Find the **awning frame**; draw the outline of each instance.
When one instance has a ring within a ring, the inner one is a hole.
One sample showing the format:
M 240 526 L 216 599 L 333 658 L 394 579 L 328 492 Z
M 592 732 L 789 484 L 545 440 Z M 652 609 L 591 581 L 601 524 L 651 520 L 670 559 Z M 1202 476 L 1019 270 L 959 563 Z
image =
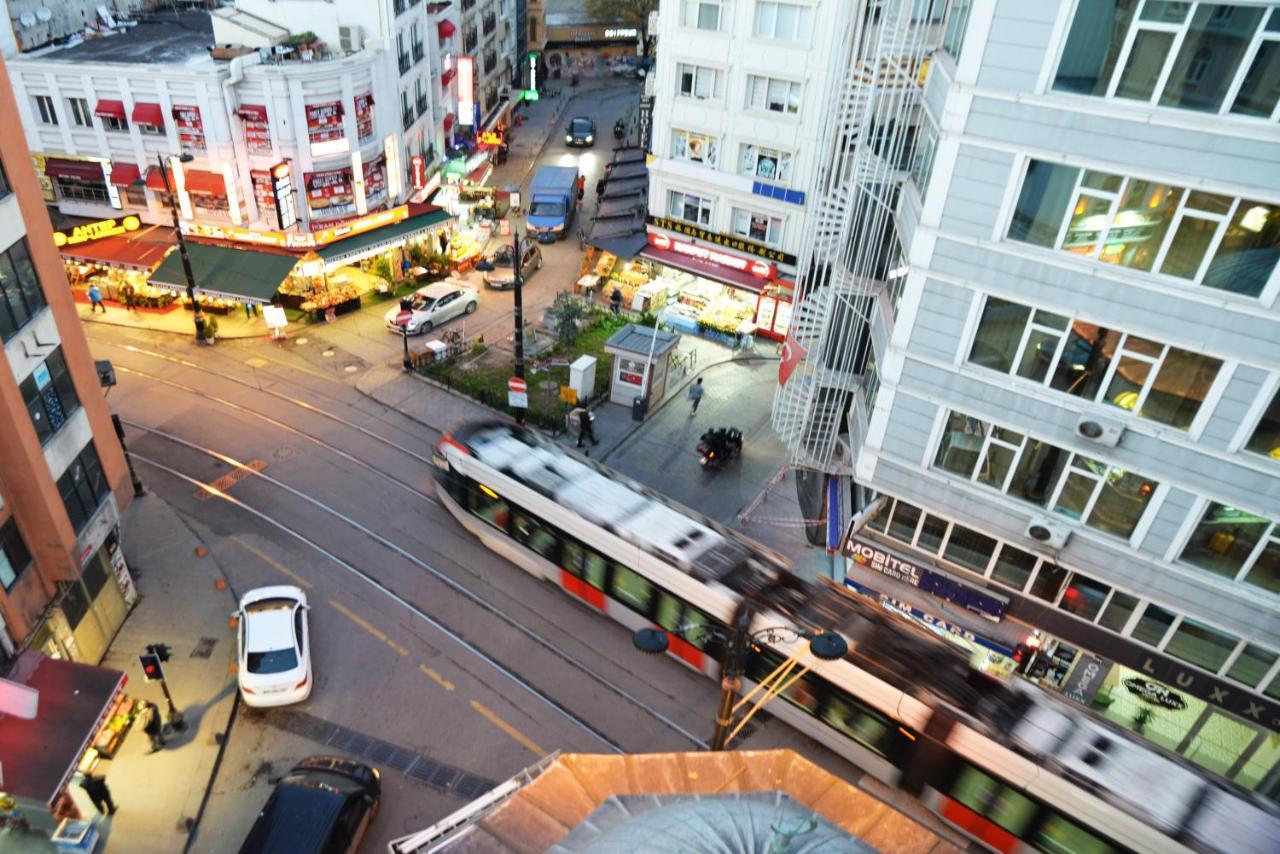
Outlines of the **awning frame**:
M 94 116 L 115 118 L 121 121 L 128 121 L 128 114 L 126 111 L 122 100 L 100 98 L 95 104 L 94 111 Z

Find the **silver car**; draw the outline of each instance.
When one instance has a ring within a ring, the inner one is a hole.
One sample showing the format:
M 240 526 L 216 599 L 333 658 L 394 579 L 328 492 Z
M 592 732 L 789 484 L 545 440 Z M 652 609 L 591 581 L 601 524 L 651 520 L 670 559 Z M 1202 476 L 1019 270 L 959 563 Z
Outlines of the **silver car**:
M 488 259 L 495 269 L 484 273 L 485 286 L 495 289 L 509 289 L 514 287 L 514 269 L 513 260 L 514 250 L 512 244 L 503 244 Z M 541 250 L 535 241 L 525 238 L 522 242 L 521 252 L 522 256 L 521 271 L 522 280 L 527 281 L 533 274 L 542 267 L 543 259 Z
M 389 309 L 385 315 L 386 326 L 390 330 L 399 334 L 417 335 L 426 333 L 456 316 L 473 313 L 478 306 L 478 293 L 474 290 L 449 281 L 430 284 L 419 289 L 411 296 L 401 301 L 401 306 Z

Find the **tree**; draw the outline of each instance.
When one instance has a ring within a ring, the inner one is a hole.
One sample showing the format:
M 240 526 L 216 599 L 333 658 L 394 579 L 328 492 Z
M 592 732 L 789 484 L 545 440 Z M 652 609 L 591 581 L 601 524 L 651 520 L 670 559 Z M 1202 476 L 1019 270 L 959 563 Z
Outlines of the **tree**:
M 617 21 L 618 23 L 638 28 L 640 35 L 641 54 L 648 56 L 648 33 L 647 26 L 650 12 L 658 10 L 659 0 L 587 0 L 586 11 L 593 19 L 600 22 Z
M 568 291 L 561 291 L 556 296 L 550 311 L 554 319 L 556 336 L 559 344 L 567 350 L 577 338 L 579 331 L 578 322 L 585 316 L 586 312 L 580 300 L 574 297 Z

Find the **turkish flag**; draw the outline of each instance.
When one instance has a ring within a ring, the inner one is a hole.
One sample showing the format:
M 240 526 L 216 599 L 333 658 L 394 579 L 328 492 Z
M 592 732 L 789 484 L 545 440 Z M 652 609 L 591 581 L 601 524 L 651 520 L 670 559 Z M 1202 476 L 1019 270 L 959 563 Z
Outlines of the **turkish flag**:
M 784 386 L 799 363 L 807 356 L 807 351 L 789 334 L 780 349 L 779 385 Z

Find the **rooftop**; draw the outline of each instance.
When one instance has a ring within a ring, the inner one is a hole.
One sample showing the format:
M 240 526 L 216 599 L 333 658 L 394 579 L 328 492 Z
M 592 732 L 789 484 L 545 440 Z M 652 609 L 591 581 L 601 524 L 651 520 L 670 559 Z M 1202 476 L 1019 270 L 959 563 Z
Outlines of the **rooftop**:
M 207 59 L 214 42 L 212 22 L 209 13 L 203 12 L 159 13 L 148 18 L 140 19 L 136 26 L 103 37 L 83 41 L 74 45 L 58 48 L 39 54 L 40 58 L 87 63 L 119 63 L 186 64 L 196 60 Z

